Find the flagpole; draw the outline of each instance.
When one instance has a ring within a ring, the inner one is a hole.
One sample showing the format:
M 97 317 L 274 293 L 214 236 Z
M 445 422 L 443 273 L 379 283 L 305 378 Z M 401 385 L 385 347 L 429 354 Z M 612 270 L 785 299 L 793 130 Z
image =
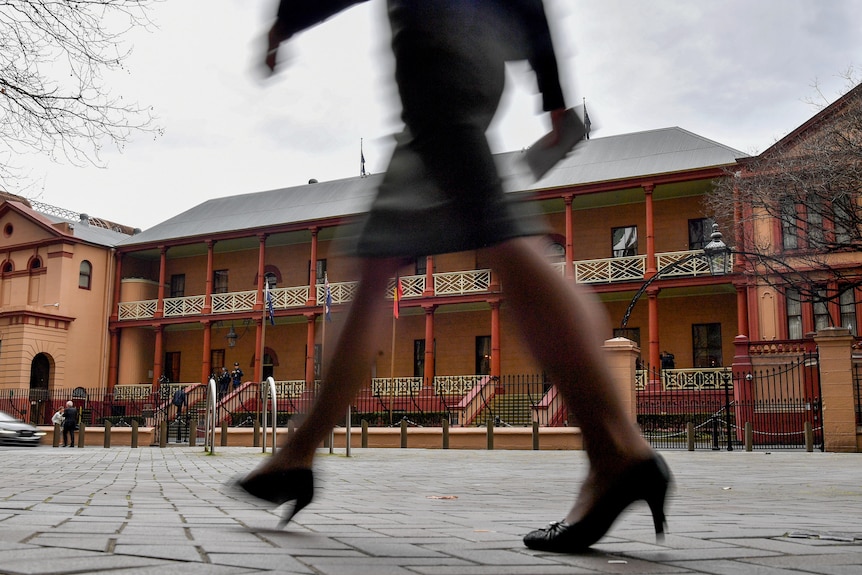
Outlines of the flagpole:
M 262 308 L 262 315 L 261 319 L 262 323 L 261 336 L 261 342 L 260 347 L 257 351 L 257 360 L 259 363 L 260 384 L 263 385 L 263 352 L 265 349 L 266 327 L 269 302 L 269 285 L 265 277 L 264 279 L 265 291 L 264 296 L 264 300 Z M 260 422 L 260 410 L 264 410 L 267 408 L 260 403 L 263 396 L 262 390 L 259 387 L 258 406 L 258 422 Z M 271 399 L 275 402 L 275 397 Z M 275 425 L 276 421 L 273 421 L 273 425 Z

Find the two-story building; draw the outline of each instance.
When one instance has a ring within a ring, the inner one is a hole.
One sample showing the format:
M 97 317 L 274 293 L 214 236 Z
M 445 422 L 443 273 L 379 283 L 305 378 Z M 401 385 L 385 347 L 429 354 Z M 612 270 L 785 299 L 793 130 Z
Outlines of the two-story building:
M 153 383 L 163 374 L 176 382 L 202 382 L 221 367 L 239 363 L 249 379 L 259 381 L 267 376 L 302 387 L 319 378 L 319 355 L 337 330 L 338 316 L 353 295 L 355 277 L 349 252 L 350 240 L 379 183 L 379 176 L 367 176 L 210 200 L 118 243 L 111 320 L 108 386 Z M 747 289 L 732 276 L 712 276 L 700 254 L 713 229 L 702 202 L 715 180 L 745 154 L 677 127 L 587 140 L 539 182 L 532 182 L 521 162 L 522 151 L 498 155 L 497 159 L 509 194 L 518 201 L 529 202 L 545 214 L 554 232 L 547 237 L 547 258 L 570 280 L 591 286 L 601 298 L 614 325 L 618 327 L 636 291 L 650 278 L 674 262 L 681 262 L 651 284 L 642 301 L 633 308 L 627 324 L 601 336 L 625 335 L 642 345 L 644 361 L 657 366 L 662 351 L 673 353 L 676 367 L 710 367 L 730 364 L 734 336 L 748 332 Z M 482 250 L 424 257 L 401 271 L 403 298 L 388 344 L 381 348 L 367 378 L 420 378 L 443 386 L 469 376 L 537 373 L 538 367 L 510 327 L 505 290 L 489 269 Z M 329 327 L 323 318 L 327 282 L 335 321 Z M 273 324 L 269 321 L 265 301 L 267 289 L 273 301 Z

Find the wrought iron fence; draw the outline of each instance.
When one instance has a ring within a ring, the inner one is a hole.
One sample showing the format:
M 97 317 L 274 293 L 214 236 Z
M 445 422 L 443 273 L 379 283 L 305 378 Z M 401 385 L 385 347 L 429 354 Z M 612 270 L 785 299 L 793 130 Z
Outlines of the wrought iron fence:
M 667 449 L 688 448 L 691 441 L 696 448 L 733 450 L 746 444 L 746 423 L 750 429 L 749 443 L 753 449 L 795 449 L 806 445 L 806 428 L 810 428 L 815 448 L 823 449 L 823 437 L 819 374 L 816 354 L 805 354 L 780 364 L 759 368 L 747 373 L 732 373 L 729 368 L 721 368 L 693 379 L 686 377 L 681 380 L 696 382 L 689 385 L 680 385 L 678 370 L 642 370 L 638 377 L 638 421 L 645 435 L 655 446 Z
M 538 408 L 550 386 L 543 377 L 535 375 L 511 375 L 500 378 L 480 376 L 441 376 L 427 382 L 424 378 L 376 379 L 358 394 L 350 407 L 352 424 L 358 425 L 364 420 L 371 426 L 395 426 L 405 419 L 413 426 L 441 426 L 444 419 L 457 426 L 481 426 L 491 420 L 498 426 L 532 426 Z M 49 425 L 54 412 L 63 408 L 67 400 L 73 400 L 85 425 L 102 425 L 109 420 L 113 426 L 130 426 L 135 419 L 140 425 L 157 426 L 166 421 L 169 426 L 169 441 L 187 441 L 190 421 L 203 419 L 207 388 L 201 383 L 164 383 L 154 392 L 149 384 L 118 386 L 110 393 L 103 389 L 84 389 L 36 392 L 25 389 L 6 390 L 0 400 L 0 409 L 22 419 L 41 425 Z M 261 399 L 259 383 L 247 382 L 238 387 L 218 390 L 215 425 L 232 427 L 253 426 L 260 416 Z M 307 414 L 319 391 L 319 382 L 298 381 L 276 381 L 277 424 L 282 426 Z M 180 408 L 171 403 L 177 388 L 185 391 L 185 402 Z

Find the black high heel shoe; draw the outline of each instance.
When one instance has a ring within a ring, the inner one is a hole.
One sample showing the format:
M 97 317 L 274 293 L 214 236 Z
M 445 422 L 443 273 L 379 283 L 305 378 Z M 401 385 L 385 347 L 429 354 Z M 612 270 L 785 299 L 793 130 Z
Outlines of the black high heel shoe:
M 247 493 L 257 498 L 273 503 L 278 506 L 291 501 L 295 501 L 292 509 L 288 510 L 279 524 L 280 528 L 288 524 L 295 515 L 312 501 L 314 489 L 313 473 L 311 469 L 299 468 L 287 470 L 254 474 L 236 482 L 236 485 Z
M 644 499 L 649 506 L 652 515 L 657 541 L 662 541 L 666 522 L 664 508 L 667 493 L 672 481 L 672 475 L 663 458 L 657 453 L 654 458 L 638 464 L 617 478 L 601 498 L 596 501 L 592 509 L 580 520 L 574 523 L 554 522 L 546 528 L 534 530 L 524 537 L 524 543 L 528 548 L 562 553 L 577 553 L 585 551 L 605 535 L 619 515 L 631 504 Z

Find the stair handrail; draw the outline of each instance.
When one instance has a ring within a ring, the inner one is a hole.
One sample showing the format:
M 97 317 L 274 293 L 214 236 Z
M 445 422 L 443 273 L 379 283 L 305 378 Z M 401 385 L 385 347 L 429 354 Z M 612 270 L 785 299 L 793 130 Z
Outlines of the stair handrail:
M 216 383 L 214 379 L 210 377 L 207 388 L 205 424 L 204 447 L 204 451 L 214 455 L 215 449 L 216 405 L 217 400 L 216 389 Z
M 275 454 L 277 439 L 277 427 L 276 423 L 277 405 L 277 399 L 275 383 L 273 377 L 269 376 L 261 385 L 262 401 L 261 408 L 263 412 L 263 426 L 262 453 L 266 453 L 267 443 L 267 400 L 270 400 L 272 412 L 272 443 L 271 452 Z

